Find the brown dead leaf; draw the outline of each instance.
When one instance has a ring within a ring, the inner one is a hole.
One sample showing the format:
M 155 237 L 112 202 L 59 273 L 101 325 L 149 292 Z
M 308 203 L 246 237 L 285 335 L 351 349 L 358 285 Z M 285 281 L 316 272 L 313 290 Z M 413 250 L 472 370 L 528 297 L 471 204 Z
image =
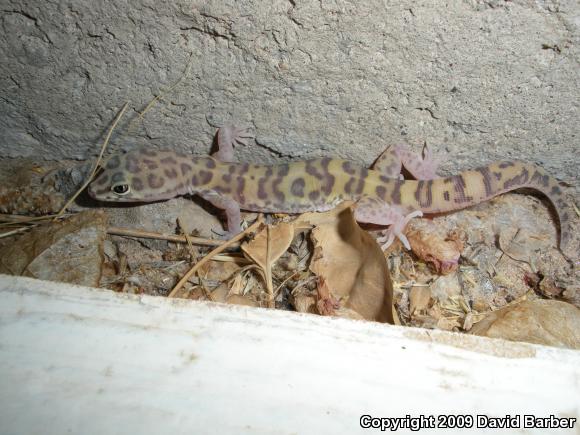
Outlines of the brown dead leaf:
M 214 302 L 220 302 L 225 303 L 230 291 L 228 283 L 224 282 L 223 282 L 212 291 L 209 295 L 210 300 Z
M 312 296 L 300 294 L 293 297 L 293 304 L 297 312 L 306 313 L 316 313 L 316 298 Z
M 354 311 L 365 319 L 393 323 L 392 296 L 392 285 L 383 252 L 373 237 L 359 227 L 354 218 L 350 204 L 344 204 L 326 213 L 307 213 L 298 218 L 295 223 L 297 228 L 301 225 L 316 225 L 311 234 L 315 249 L 309 269 L 322 279 L 325 287 L 318 304 L 323 312 L 339 314 L 345 309 Z
M 554 281 L 553 279 L 548 277 L 544 277 L 540 283 L 539 289 L 544 296 L 551 298 L 560 297 L 564 289 L 559 287 Z
M 539 344 L 576 349 L 580 349 L 580 310 L 572 305 L 564 302 L 551 300 L 538 300 L 531 301 L 527 300 L 504 308 L 489 314 L 481 321 L 476 324 L 469 332 L 476 335 L 498 338 L 514 341 L 521 341 Z
M 431 298 L 431 292 L 429 287 L 419 286 L 415 286 L 411 288 L 409 295 L 410 309 L 410 314 L 412 315 L 416 312 L 426 309 L 429 305 Z
M 239 263 L 233 261 L 229 262 L 209 261 L 201 267 L 198 274 L 206 280 L 217 281 L 221 282 L 230 279 L 241 267 Z
M 316 226 L 326 224 L 332 224 L 336 222 L 339 216 L 343 214 L 345 210 L 349 209 L 355 204 L 351 201 L 344 201 L 334 208 L 326 212 L 311 212 L 305 213 L 297 217 L 293 222 L 294 226 L 296 230 L 303 229 L 310 229 Z
M 430 309 L 429 307 L 427 314 L 432 318 L 436 320 L 439 320 L 443 315 L 441 306 L 439 303 L 435 303 Z
M 445 275 L 457 270 L 459 258 L 463 249 L 463 244 L 458 236 L 445 238 L 437 233 L 432 222 L 423 219 L 420 224 L 416 223 L 410 224 L 410 229 L 405 232 L 411 246 L 412 251 L 416 256 L 432 266 L 437 273 Z
M 451 318 L 441 317 L 437 322 L 435 327 L 442 330 L 451 331 L 455 329 L 460 327 L 461 325 L 458 318 Z
M 234 294 L 229 296 L 226 300 L 227 303 L 230 304 L 240 305 L 244 306 L 259 307 L 259 303 L 245 296 L 237 295 Z
M 568 286 L 562 293 L 562 298 L 568 302 L 579 308 L 580 308 L 580 284 L 575 284 Z
M 335 310 L 335 316 L 349 319 L 358 320 L 365 320 L 365 318 L 359 313 L 352 309 L 350 309 L 346 307 L 339 307 L 339 308 Z
M 290 245 L 294 237 L 294 227 L 292 223 L 279 222 L 278 224 L 270 226 L 270 230 L 265 226 L 260 230 L 252 240 L 243 244 L 242 249 L 247 256 L 251 258 L 254 262 L 264 270 L 269 267 L 281 257 Z M 269 249 L 269 258 L 267 258 L 267 252 Z M 268 230 L 270 240 L 268 242 Z
M 529 264 L 532 270 L 536 270 L 533 259 L 537 258 L 537 252 L 548 250 L 552 243 L 549 237 L 545 234 L 539 233 L 537 228 L 530 229 L 511 226 L 507 226 L 499 228 L 497 240 L 498 244 L 501 251 L 515 261 L 523 262 Z M 513 226 L 518 222 L 514 216 Z
M 318 300 L 316 304 L 319 313 L 324 316 L 335 315 L 337 310 L 340 308 L 340 301 L 332 294 L 330 289 L 324 278 L 319 276 L 318 289 Z
M 230 282 L 230 292 L 233 294 L 239 295 L 243 295 L 243 291 L 245 287 L 245 280 L 244 278 L 245 274 L 241 273 L 237 273 L 234 277 Z
M 474 319 L 474 314 L 470 312 L 468 313 L 467 313 L 463 321 L 462 329 L 465 331 L 467 331 L 473 327 Z
M 294 225 L 287 223 L 281 222 L 273 226 L 267 225 L 262 228 L 252 240 L 243 244 L 242 249 L 247 256 L 251 259 L 262 269 L 268 295 L 268 306 L 274 309 L 274 292 L 272 280 L 272 266 L 284 253 L 290 245 L 294 237 Z

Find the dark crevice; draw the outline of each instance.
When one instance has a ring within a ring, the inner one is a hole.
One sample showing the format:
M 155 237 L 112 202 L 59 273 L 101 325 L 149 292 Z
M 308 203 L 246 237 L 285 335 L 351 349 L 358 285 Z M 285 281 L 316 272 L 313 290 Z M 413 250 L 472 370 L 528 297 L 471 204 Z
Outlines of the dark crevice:
M 9 76 L 10 80 L 20 89 L 22 89 L 22 87 L 19 82 L 15 79 L 14 78 L 13 76 Z
M 35 17 L 29 13 L 22 10 L 2 10 L 2 12 L 7 13 L 17 14 L 22 16 L 33 22 L 36 28 L 41 32 L 44 37 L 45 40 L 51 44 L 53 44 L 52 40 L 50 39 L 48 35 L 40 26 L 38 22 L 38 18 Z
M 433 119 L 439 119 L 439 118 L 435 116 L 433 110 L 429 108 L 417 107 L 416 109 L 421 111 L 425 111 L 428 112 Z

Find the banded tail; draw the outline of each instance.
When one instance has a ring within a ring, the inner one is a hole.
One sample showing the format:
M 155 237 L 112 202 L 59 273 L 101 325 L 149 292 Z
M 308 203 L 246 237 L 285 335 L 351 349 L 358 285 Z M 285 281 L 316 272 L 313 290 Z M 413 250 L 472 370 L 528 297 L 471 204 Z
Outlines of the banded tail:
M 422 211 L 426 213 L 446 212 L 464 208 L 487 200 L 506 192 L 522 188 L 529 188 L 540 192 L 548 198 L 554 207 L 560 221 L 560 251 L 566 252 L 571 240 L 571 220 L 573 215 L 571 208 L 566 202 L 558 181 L 549 175 L 540 167 L 520 162 L 498 162 L 450 177 L 416 182 L 416 189 L 414 194 L 415 204 L 407 204 L 413 206 L 419 206 Z

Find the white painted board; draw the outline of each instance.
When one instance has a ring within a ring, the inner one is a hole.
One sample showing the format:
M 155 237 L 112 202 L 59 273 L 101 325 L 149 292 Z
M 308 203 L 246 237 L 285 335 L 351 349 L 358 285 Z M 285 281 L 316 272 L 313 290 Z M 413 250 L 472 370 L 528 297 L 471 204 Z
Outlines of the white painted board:
M 520 425 L 524 415 L 578 417 L 580 413 L 580 352 L 441 332 L 269 310 L 123 294 L 17 277 L 0 276 L 0 434 L 271 434 L 370 433 L 360 427 L 360 416 L 395 418 L 435 416 L 450 414 L 473 416 L 473 427 L 448 433 L 578 433 L 578 424 L 571 430 L 520 429 L 496 430 L 477 428 L 476 416 L 520 416 Z

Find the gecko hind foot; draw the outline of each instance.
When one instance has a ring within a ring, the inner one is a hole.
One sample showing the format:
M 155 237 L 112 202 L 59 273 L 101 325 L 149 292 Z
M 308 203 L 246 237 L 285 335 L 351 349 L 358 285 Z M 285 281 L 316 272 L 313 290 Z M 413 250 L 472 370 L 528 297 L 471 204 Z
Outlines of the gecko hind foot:
M 231 145 L 232 147 L 235 144 L 248 145 L 248 140 L 253 138 L 249 128 L 243 127 L 232 126 L 225 126 L 221 128 L 218 133 L 218 140 Z
M 411 210 L 408 208 L 396 205 L 392 205 L 377 197 L 364 196 L 356 202 L 354 215 L 357 222 L 369 223 L 377 225 L 385 226 L 389 225 L 389 227 L 378 241 L 382 246 L 383 250 L 389 247 L 393 242 L 396 236 L 402 242 L 406 249 L 410 250 L 410 245 L 403 231 L 410 220 L 416 217 L 421 217 L 423 214 L 421 210 Z
M 438 178 L 437 172 L 440 161 L 439 158 L 435 157 L 433 153 L 426 143 L 425 143 L 422 154 L 417 154 L 410 151 L 404 146 L 398 144 L 395 148 L 395 152 L 401 160 L 406 169 L 411 173 L 416 180 L 429 180 Z
M 376 240 L 380 245 L 384 252 L 393 242 L 396 236 L 400 240 L 403 245 L 407 250 L 411 250 L 410 244 L 407 238 L 404 233 L 404 230 L 409 221 L 414 218 L 423 216 L 423 214 L 420 210 L 416 210 L 404 216 L 400 215 L 396 221 L 392 223 L 388 229 L 383 231 L 383 235 Z

